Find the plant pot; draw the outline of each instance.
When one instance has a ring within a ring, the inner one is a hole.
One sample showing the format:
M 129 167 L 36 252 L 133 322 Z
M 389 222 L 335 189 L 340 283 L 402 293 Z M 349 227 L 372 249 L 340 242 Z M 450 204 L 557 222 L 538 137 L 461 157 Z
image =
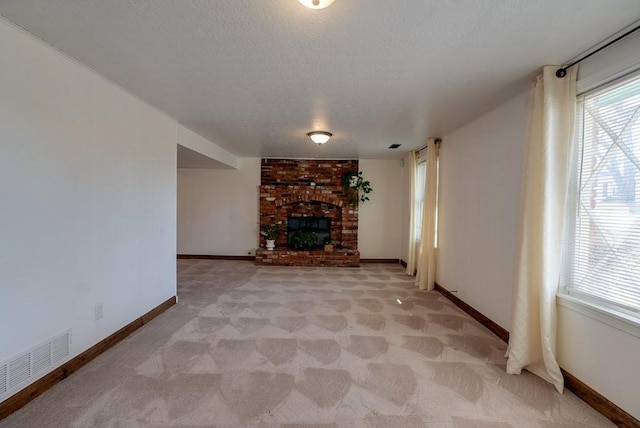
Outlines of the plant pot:
M 275 240 L 266 239 L 266 249 L 269 250 L 273 250 L 275 247 Z

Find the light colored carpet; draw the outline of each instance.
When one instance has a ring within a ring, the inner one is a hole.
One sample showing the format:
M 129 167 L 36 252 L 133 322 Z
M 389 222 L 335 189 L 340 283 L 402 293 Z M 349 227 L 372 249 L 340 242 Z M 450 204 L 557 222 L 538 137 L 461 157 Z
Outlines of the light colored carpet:
M 419 292 L 399 266 L 376 264 L 355 268 L 258 267 L 249 262 L 182 260 L 178 261 L 179 303 L 161 316 L 1 423 L 0 427 L 199 427 L 204 426 L 361 427 L 609 427 L 611 423 L 569 392 L 559 396 L 552 387 L 531 374 L 512 376 L 505 374 L 504 344 L 438 293 Z

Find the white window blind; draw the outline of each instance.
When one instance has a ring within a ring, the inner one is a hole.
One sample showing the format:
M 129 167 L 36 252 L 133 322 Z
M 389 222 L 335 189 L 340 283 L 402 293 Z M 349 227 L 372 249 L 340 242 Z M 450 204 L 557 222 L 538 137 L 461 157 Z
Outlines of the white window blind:
M 573 236 L 570 246 L 572 251 L 570 274 L 566 292 L 617 306 L 627 311 L 640 312 L 640 75 L 584 95 L 578 101 L 578 140 L 581 157 L 580 162 L 577 205 L 575 223 L 571 225 Z

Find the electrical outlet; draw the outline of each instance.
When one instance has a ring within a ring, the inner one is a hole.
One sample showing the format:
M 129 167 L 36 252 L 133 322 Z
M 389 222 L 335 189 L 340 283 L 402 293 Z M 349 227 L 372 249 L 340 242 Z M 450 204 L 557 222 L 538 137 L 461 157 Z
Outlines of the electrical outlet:
M 103 317 L 103 304 L 101 303 L 97 303 L 94 308 L 95 318 L 96 321 L 102 319 Z

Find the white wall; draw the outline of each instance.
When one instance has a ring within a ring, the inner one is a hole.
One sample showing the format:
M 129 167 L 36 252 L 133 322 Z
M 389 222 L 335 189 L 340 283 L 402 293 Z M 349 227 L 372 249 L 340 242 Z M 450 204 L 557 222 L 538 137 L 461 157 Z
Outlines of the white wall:
M 516 238 L 521 187 L 523 147 L 526 119 L 528 95 L 524 93 L 456 131 L 443 137 L 440 154 L 439 247 L 436 281 L 448 290 L 458 290 L 457 296 L 471 305 L 503 327 L 510 329 L 512 288 L 515 271 Z
M 359 159 L 359 168 L 366 180 L 370 181 L 373 191 L 369 196 L 370 200 L 360 205 L 359 209 L 358 230 L 358 246 L 361 253 L 361 258 L 390 258 L 397 259 L 401 258 L 401 249 L 403 230 L 403 167 L 400 160 L 381 160 Z
M 253 255 L 258 245 L 259 200 L 258 187 L 260 183 L 260 158 L 239 158 L 237 170 L 207 169 L 178 169 L 178 254 L 243 255 Z
M 517 238 L 516 232 L 521 191 L 521 171 L 527 110 L 527 98 L 526 92 L 443 138 L 441 151 L 440 230 L 437 281 L 446 288 L 459 291 L 458 296 L 506 329 L 510 329 L 512 288 L 514 279 Z M 558 306 L 558 359 L 561 366 L 636 418 L 640 418 L 640 371 L 637 367 L 640 356 L 640 327 L 619 328 L 620 323 L 609 323 L 595 312 L 565 302 Z M 604 52 L 582 66 L 579 75 L 579 89 L 587 89 L 609 77 L 625 74 L 634 66 L 640 65 L 640 34 L 634 38 Z
M 176 294 L 175 251 L 176 134 L 178 123 L 101 77 L 4 21 L 0 20 L 0 176 L 0 269 L 2 276 L 0 307 L 0 360 L 10 357 L 66 329 L 72 328 L 72 356 L 76 355 Z M 104 319 L 94 321 L 94 306 L 103 303 Z
M 260 158 L 240 158 L 238 170 L 202 169 L 178 169 L 178 254 L 253 255 L 258 244 L 259 203 L 257 190 L 260 183 Z M 371 182 L 373 189 L 369 201 L 360 206 L 358 240 L 362 258 L 401 258 L 403 196 L 403 168 L 399 160 L 368 160 L 360 159 L 359 164 L 366 179 Z
M 560 366 L 600 393 L 636 418 L 640 419 L 640 373 L 637 366 L 640 359 L 640 327 L 635 326 L 635 334 L 630 333 L 633 329 L 623 329 L 604 323 L 597 317 L 585 315 L 579 307 L 568 307 L 561 304 L 558 308 L 558 359 Z

